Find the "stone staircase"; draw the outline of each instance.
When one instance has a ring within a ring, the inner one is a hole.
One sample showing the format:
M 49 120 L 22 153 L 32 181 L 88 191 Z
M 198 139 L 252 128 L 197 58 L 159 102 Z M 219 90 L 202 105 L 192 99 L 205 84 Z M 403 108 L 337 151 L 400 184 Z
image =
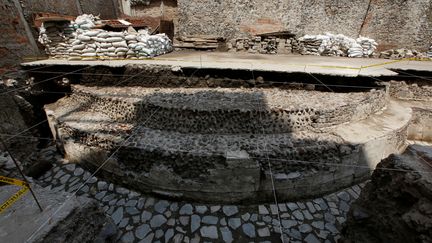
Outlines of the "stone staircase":
M 73 94 L 45 107 L 51 129 L 70 162 L 90 165 L 96 168 L 103 165 L 102 169 L 107 176 L 137 190 L 199 201 L 232 203 L 273 200 L 273 183 L 279 197 L 284 200 L 308 198 L 335 191 L 366 179 L 379 161 L 390 153 L 398 153 L 404 149 L 407 127 L 411 117 L 411 110 L 388 99 L 387 92 L 383 90 L 372 90 L 368 92 L 336 93 L 296 90 L 271 89 L 185 88 L 97 87 L 74 85 Z

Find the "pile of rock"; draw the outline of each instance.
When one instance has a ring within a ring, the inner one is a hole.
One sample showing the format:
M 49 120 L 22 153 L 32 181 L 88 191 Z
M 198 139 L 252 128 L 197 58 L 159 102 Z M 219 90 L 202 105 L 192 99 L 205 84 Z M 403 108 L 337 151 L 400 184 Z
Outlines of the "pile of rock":
M 297 39 L 293 38 L 286 38 L 270 37 L 272 36 L 266 37 L 257 36 L 252 38 L 242 38 L 234 39 L 228 46 L 229 51 L 238 52 L 260 53 L 263 54 L 286 54 L 298 51 L 298 43 Z
M 165 34 L 151 35 L 145 30 L 135 31 L 131 26 L 128 31 L 118 32 L 107 31 L 100 29 L 93 29 L 98 23 L 98 18 L 91 15 L 83 15 L 77 17 L 77 19 L 71 23 L 66 22 L 58 23 L 59 22 L 44 23 L 40 31 L 39 41 L 46 47 L 46 51 L 48 55 L 54 58 L 66 58 L 69 60 L 79 60 L 112 59 L 127 58 L 136 59 L 152 57 L 164 54 L 173 50 L 171 41 Z
M 404 48 L 400 48 L 402 49 L 392 49 L 381 52 L 379 57 L 381 58 L 390 59 L 394 59 L 413 58 L 425 58 L 427 57 L 427 53 L 426 55 L 416 50 L 411 50 Z M 431 55 L 432 53 L 432 52 L 430 53 Z
M 304 55 L 334 56 L 362 57 L 371 57 L 376 49 L 377 44 L 374 40 L 369 38 L 361 37 L 356 40 L 345 36 L 341 34 L 336 35 L 328 33 L 324 35 L 306 35 L 300 38 L 299 37 L 300 47 L 300 53 Z

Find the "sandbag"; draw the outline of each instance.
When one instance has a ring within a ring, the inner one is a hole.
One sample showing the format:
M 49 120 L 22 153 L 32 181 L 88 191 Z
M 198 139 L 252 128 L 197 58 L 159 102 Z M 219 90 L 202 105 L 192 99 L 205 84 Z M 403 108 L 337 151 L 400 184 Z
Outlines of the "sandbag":
M 122 32 L 108 32 L 108 35 L 111 37 L 122 37 L 123 38 L 124 37 L 124 33 Z
M 90 41 L 91 39 L 91 37 L 83 35 L 79 35 L 78 38 L 80 41 Z
M 108 37 L 110 38 L 106 38 L 105 41 L 108 42 L 112 42 L 110 43 L 115 42 L 119 42 L 124 41 L 124 39 L 120 37 Z
M 128 46 L 126 42 L 127 41 L 122 41 L 120 42 L 114 42 L 111 44 L 115 47 L 122 47 L 127 48 Z

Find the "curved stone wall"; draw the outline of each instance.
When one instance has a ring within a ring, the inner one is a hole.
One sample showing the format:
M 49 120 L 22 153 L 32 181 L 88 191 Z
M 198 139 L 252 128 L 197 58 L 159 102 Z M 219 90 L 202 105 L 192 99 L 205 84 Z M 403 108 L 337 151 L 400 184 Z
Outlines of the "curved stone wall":
M 163 130 L 176 131 L 183 133 L 213 133 L 222 134 L 245 133 L 284 133 L 296 131 L 314 130 L 363 119 L 383 109 L 386 103 L 386 91 L 373 91 L 361 93 L 333 93 L 331 99 L 327 99 L 329 94 L 321 92 L 307 92 L 299 90 L 257 89 L 163 89 L 165 90 L 134 87 L 89 89 L 82 86 L 74 86 L 74 100 L 81 103 L 91 111 L 105 114 L 117 121 L 131 122 L 139 120 L 144 121 L 153 113 L 152 120 L 146 122 L 146 127 Z
M 362 93 L 322 93 L 313 91 L 252 89 L 152 89 L 136 87 L 108 88 L 92 88 L 74 85 L 72 95 L 45 107 L 55 137 L 60 141 L 70 161 L 91 165 L 96 168 L 104 163 L 104 173 L 118 181 L 138 190 L 201 201 L 245 202 L 272 200 L 272 176 L 278 195 L 286 199 L 314 197 L 319 194 L 330 192 L 367 178 L 370 170 L 369 164 L 381 160 L 374 153 L 385 154 L 400 151 L 409 117 L 394 117 L 399 112 L 390 107 L 381 112 L 387 104 L 385 91 L 374 91 Z M 379 119 L 379 127 L 364 140 L 357 140 L 338 132 L 340 127 L 345 126 L 358 132 L 368 133 L 370 119 Z M 285 113 L 297 115 L 297 127 L 284 124 Z M 389 144 L 384 152 L 368 140 Z M 392 120 L 400 122 L 394 126 L 386 124 Z M 259 107 L 252 100 L 258 100 Z

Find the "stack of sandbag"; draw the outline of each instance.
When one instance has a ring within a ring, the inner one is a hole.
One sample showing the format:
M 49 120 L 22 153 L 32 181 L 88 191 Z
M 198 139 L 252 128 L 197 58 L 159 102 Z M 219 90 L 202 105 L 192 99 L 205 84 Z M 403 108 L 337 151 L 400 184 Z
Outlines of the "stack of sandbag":
M 151 35 L 145 30 L 141 30 L 137 32 L 131 27 L 128 31 L 118 32 L 113 32 L 100 29 L 90 29 L 98 25 L 98 18 L 91 15 L 83 15 L 77 17 L 77 19 L 71 23 L 67 22 L 60 22 L 45 23 L 40 30 L 39 40 L 46 48 L 47 55 L 57 58 L 68 58 L 68 60 L 93 60 L 118 59 L 127 58 L 136 59 L 152 57 L 164 54 L 173 50 L 171 41 L 165 34 Z
M 355 42 L 354 42 L 348 50 L 348 57 L 356 58 L 363 57 L 364 53 L 363 47 L 359 44 Z
M 326 35 L 306 35 L 300 38 L 299 37 L 300 51 L 301 54 L 310 55 L 335 56 L 363 57 L 367 57 L 372 55 L 375 50 L 377 45 L 375 41 L 369 38 L 361 37 L 356 40 L 348 37 L 341 34 L 336 35 L 329 33 L 324 34 Z
M 69 60 L 93 60 L 98 59 L 102 60 L 109 59 L 120 59 L 124 58 L 135 59 L 146 58 L 164 54 L 172 50 L 172 45 L 170 39 L 165 34 L 151 35 L 144 31 L 139 31 L 138 33 L 118 32 L 114 32 L 97 29 L 91 30 L 77 30 L 77 39 L 72 43 Z
M 320 45 L 319 51 L 320 55 L 333 56 L 346 56 L 347 50 L 351 47 L 354 42 L 354 40 L 343 35 L 339 34 L 340 35 L 335 35 L 328 33 L 327 34 L 323 36 L 323 39 L 321 47 Z
M 171 41 L 165 34 L 150 35 L 147 30 L 141 30 L 136 34 L 129 34 L 125 36 L 126 41 L 127 40 L 130 51 L 127 53 L 129 58 L 133 58 L 135 57 L 139 59 L 157 56 L 170 52 L 173 49 Z
M 82 60 L 109 59 L 113 59 L 124 58 L 128 50 L 126 41 L 125 40 L 123 32 L 110 32 L 99 29 L 87 30 L 78 29 L 77 32 L 77 38 L 72 44 L 70 51 L 70 55 L 69 60 Z
M 73 26 L 68 22 L 46 22 L 41 25 L 39 36 L 39 42 L 43 44 L 45 48 L 46 53 L 52 57 L 57 58 L 65 58 L 69 56 L 69 49 L 72 43 L 75 38 L 74 32 L 75 30 Z
M 377 48 L 378 44 L 374 39 L 359 36 L 361 37 L 357 38 L 356 43 L 361 46 L 362 50 L 362 56 L 361 56 L 358 55 L 353 57 L 371 57 L 374 53 Z
M 91 29 L 97 25 L 102 23 L 99 17 L 91 14 L 85 14 L 78 16 L 72 23 L 72 24 L 75 28 L 76 29 L 90 30 Z
M 326 38 L 325 36 L 321 35 L 305 35 L 299 39 L 300 45 L 300 53 L 304 55 L 321 55 L 320 52 L 320 48 L 322 44 L 324 38 Z

